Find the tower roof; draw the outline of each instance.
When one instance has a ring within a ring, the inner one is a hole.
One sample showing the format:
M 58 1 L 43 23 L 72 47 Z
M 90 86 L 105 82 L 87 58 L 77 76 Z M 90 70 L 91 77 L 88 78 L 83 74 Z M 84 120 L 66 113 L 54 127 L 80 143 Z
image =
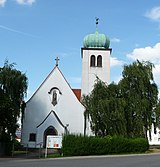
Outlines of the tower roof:
M 110 44 L 110 40 L 109 39 L 105 34 L 101 34 L 96 30 L 97 31 L 93 34 L 89 34 L 84 37 L 83 43 L 83 47 L 86 48 L 101 48 L 108 49 Z
M 104 34 L 99 34 L 97 30 L 94 34 L 89 34 L 84 37 L 83 43 L 83 47 L 86 48 L 101 48 L 108 49 L 110 44 L 110 41 L 108 37 Z
M 89 34 L 84 37 L 83 43 L 83 47 L 86 48 L 97 48 L 108 49 L 110 44 L 110 41 L 108 37 L 104 34 L 99 34 L 98 30 L 98 26 L 99 18 L 96 17 L 96 32 L 93 34 Z

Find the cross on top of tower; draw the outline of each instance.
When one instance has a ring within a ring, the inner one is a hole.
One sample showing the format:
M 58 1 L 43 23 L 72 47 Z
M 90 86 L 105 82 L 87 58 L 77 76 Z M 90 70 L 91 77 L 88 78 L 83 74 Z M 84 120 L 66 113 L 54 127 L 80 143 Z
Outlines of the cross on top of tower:
M 58 63 L 60 59 L 59 60 L 58 55 L 55 60 L 56 62 L 56 66 L 58 66 Z
M 99 19 L 100 18 L 96 17 L 96 24 L 98 24 Z
M 94 18 L 96 19 L 96 31 L 98 29 L 98 25 L 99 19 L 98 17 Z

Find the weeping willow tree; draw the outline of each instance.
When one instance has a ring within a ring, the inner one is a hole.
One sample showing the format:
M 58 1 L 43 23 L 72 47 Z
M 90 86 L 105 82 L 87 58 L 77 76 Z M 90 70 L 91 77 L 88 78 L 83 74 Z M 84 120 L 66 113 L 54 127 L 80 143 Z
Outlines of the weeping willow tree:
M 12 138 L 14 138 L 16 129 L 17 129 L 17 121 L 20 115 L 21 110 L 23 105 L 22 106 L 25 94 L 26 96 L 27 86 L 27 78 L 25 74 L 24 74 L 20 71 L 15 69 L 14 66 L 16 64 L 9 64 L 7 60 L 6 60 L 3 67 L 1 68 L 0 69 L 0 138 L 2 141 L 3 136 L 6 136 L 11 139 Z
M 85 122 L 90 117 L 90 121 L 91 129 L 96 136 L 117 135 L 125 135 L 126 133 L 124 111 L 125 102 L 123 98 L 121 98 L 119 93 L 119 89 L 117 85 L 113 83 L 107 86 L 106 85 L 106 84 L 97 78 L 97 80 L 94 86 L 94 88 L 90 95 L 84 96 L 83 95 L 82 103 L 85 107 L 86 108 L 85 113 Z
M 122 73 L 122 77 L 121 81 L 117 84 L 112 83 L 107 86 L 101 80 L 97 79 L 97 81 L 92 92 L 88 95 L 83 97 L 82 104 L 86 107 L 85 116 L 85 120 L 90 117 L 91 127 L 92 130 L 96 136 L 117 135 L 121 135 L 131 137 L 147 137 L 147 131 L 150 130 L 153 123 L 157 127 L 160 123 L 160 101 L 158 104 L 158 90 L 157 86 L 154 81 L 152 70 L 154 66 L 151 62 L 141 62 L 137 60 L 137 61 L 129 65 L 125 65 Z
M 128 136 L 133 137 L 146 137 L 147 139 L 147 131 L 151 129 L 151 126 L 153 122 L 153 115 L 155 114 L 156 110 L 155 109 L 157 105 L 158 99 L 158 90 L 157 86 L 154 81 L 152 70 L 154 66 L 152 63 L 148 62 L 141 62 L 137 60 L 137 61 L 130 65 L 125 65 L 124 68 L 122 75 L 123 77 L 119 84 L 121 88 L 121 91 L 122 95 L 125 99 L 126 104 L 125 111 L 125 115 L 127 132 Z M 157 111 L 157 115 L 158 117 L 158 113 Z
M 85 95 L 87 96 L 83 95 L 81 101 L 81 102 L 83 105 L 85 109 L 84 114 L 84 136 L 86 136 L 87 122 L 89 122 L 90 115 L 89 117 L 89 115 L 91 103 L 90 105 L 90 99 L 89 95 Z
M 119 135 L 126 136 L 126 123 L 124 109 L 126 105 L 125 100 L 121 95 L 121 94 L 120 90 L 119 85 L 115 84 L 116 83 L 112 83 L 106 88 L 107 94 L 107 96 L 105 100 L 103 100 L 103 107 L 104 113 L 107 113 L 107 115 L 105 115 L 104 121 L 107 120 L 106 124 L 107 126 L 107 135 Z

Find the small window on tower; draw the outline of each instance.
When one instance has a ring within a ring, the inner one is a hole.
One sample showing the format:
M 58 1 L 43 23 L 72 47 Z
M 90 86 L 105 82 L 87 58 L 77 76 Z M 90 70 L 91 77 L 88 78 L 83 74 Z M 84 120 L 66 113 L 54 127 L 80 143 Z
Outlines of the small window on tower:
M 97 67 L 102 67 L 102 56 L 100 55 L 98 55 L 97 60 Z
M 95 67 L 95 56 L 93 54 L 90 59 L 90 65 L 91 67 Z

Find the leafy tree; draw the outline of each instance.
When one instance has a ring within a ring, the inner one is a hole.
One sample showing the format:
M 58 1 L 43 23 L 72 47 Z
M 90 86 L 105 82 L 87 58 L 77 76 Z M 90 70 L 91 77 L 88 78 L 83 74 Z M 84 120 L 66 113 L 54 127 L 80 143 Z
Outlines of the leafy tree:
M 91 126 L 92 131 L 94 132 L 96 136 L 116 135 L 125 135 L 126 133 L 125 127 L 124 112 L 125 101 L 119 96 L 119 89 L 117 85 L 113 83 L 108 86 L 107 85 L 97 78 L 96 85 L 95 83 L 94 88 L 90 95 L 84 96 L 82 102 L 86 109 L 85 113 L 85 117 L 90 118 Z
M 105 120 L 107 120 L 106 125 L 108 131 L 107 135 L 121 135 L 125 136 L 126 134 L 126 128 L 124 108 L 126 104 L 124 99 L 121 95 L 120 88 L 119 90 L 119 85 L 114 84 L 116 83 L 112 83 L 106 88 L 107 94 L 106 100 L 105 98 L 103 105 L 104 107 L 104 113 L 107 113 L 107 115 L 105 115 Z
M 89 120 L 89 112 L 91 103 L 90 105 L 90 99 L 89 95 L 85 95 L 87 96 L 83 95 L 81 101 L 81 102 L 83 105 L 85 109 L 84 114 L 84 136 L 86 136 L 86 133 L 87 123 Z
M 153 64 L 149 62 L 139 62 L 138 60 L 132 64 L 124 66 L 124 69 L 122 74 L 123 78 L 117 85 L 113 83 L 107 86 L 101 80 L 97 79 L 97 81 L 92 92 L 88 95 L 83 97 L 83 104 L 86 109 L 85 114 L 85 119 L 90 118 L 92 132 L 93 131 L 97 137 L 99 134 L 100 136 L 113 135 L 121 135 L 131 137 L 147 137 L 147 131 L 151 129 L 152 124 L 154 124 L 156 128 L 160 123 L 160 102 L 158 102 L 158 90 L 157 86 L 154 81 L 152 72 Z
M 160 100 L 158 100 L 158 102 L 154 110 L 152 120 L 153 118 L 153 122 L 155 122 L 155 127 L 156 127 L 160 128 Z
M 104 120 L 104 115 L 105 115 L 104 111 L 102 107 L 103 107 L 103 101 L 106 97 L 106 87 L 105 83 L 104 83 L 100 80 L 97 78 L 96 85 L 95 83 L 94 88 L 92 92 L 91 91 L 90 100 L 90 104 L 89 113 L 91 120 L 91 128 L 93 132 L 94 132 L 96 136 L 100 135 L 101 136 L 105 136 L 107 132 L 106 131 L 106 126 Z
M 15 69 L 14 66 L 16 64 L 9 64 L 7 60 L 6 60 L 3 67 L 1 68 L 0 69 L 0 137 L 3 138 L 3 136 L 7 135 L 10 137 L 14 137 L 16 129 L 17 129 L 17 122 L 18 118 L 20 115 L 21 108 L 24 97 L 26 95 L 27 87 L 27 78 L 25 74 L 24 74 L 20 71 Z
M 156 108 L 158 97 L 158 90 L 157 86 L 154 82 L 153 76 L 152 72 L 153 64 L 149 62 L 141 62 L 137 60 L 137 61 L 130 65 L 125 65 L 124 68 L 122 75 L 123 75 L 123 79 L 119 82 L 119 84 L 121 88 L 122 97 L 124 97 L 126 103 L 125 112 L 127 135 L 131 137 L 146 137 L 147 139 L 147 132 L 151 127 L 153 120 L 152 122 L 152 118 L 154 111 L 155 106 Z

